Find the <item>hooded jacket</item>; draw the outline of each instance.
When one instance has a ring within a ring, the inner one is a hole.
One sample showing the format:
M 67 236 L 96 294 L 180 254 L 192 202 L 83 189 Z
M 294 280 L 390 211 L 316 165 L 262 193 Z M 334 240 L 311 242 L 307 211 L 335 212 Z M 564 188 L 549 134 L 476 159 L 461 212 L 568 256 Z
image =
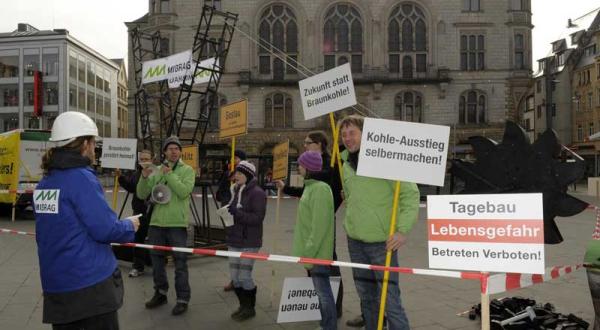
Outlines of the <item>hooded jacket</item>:
M 325 259 L 330 260 L 333 258 L 334 242 L 334 203 L 331 189 L 327 183 L 313 179 L 306 179 L 304 186 L 304 190 L 299 202 L 298 207 L 296 223 L 294 228 L 293 251 L 294 256 L 309 258 Z M 305 264 L 306 268 L 311 269 L 313 265 Z
M 395 185 L 394 181 L 383 179 L 360 176 L 356 174 L 357 159 L 352 158 L 347 150 L 341 153 L 341 157 L 344 161 L 343 168 L 344 191 L 346 204 L 344 226 L 348 236 L 353 239 L 368 243 L 384 242 L 388 239 L 391 219 Z M 416 222 L 418 218 L 420 194 L 417 185 L 413 183 L 401 182 L 401 187 L 399 199 L 395 232 L 408 233 Z
M 229 246 L 240 248 L 257 248 L 262 247 L 263 226 L 263 222 L 266 212 L 266 202 L 267 204 L 266 194 L 263 189 L 258 186 L 256 177 L 243 186 L 243 188 L 237 185 L 233 186 L 232 198 L 228 205 L 234 205 L 237 209 L 234 218 L 234 225 L 226 228 L 226 241 Z
M 134 240 L 134 227 L 130 221 L 120 221 L 105 200 L 104 191 L 93 170 L 89 166 L 90 160 L 75 152 L 62 149 L 55 149 L 52 155 L 49 173 L 40 181 L 35 190 L 33 200 L 36 223 L 36 237 L 40 267 L 41 282 L 44 293 L 60 293 L 78 290 L 94 285 L 110 277 L 118 266 L 110 244 L 112 242 L 130 242 Z
M 151 226 L 166 227 L 186 227 L 187 229 L 190 209 L 190 196 L 193 190 L 195 183 L 195 174 L 192 168 L 179 159 L 176 163 L 168 163 L 173 170 L 167 174 L 162 174 L 162 169 L 163 165 L 158 168 L 158 174 L 151 176 L 148 178 L 140 177 L 137 186 L 136 192 L 139 198 L 144 199 L 149 197 L 153 189 L 157 184 L 164 183 L 171 191 L 171 198 L 169 202 L 165 204 L 157 204 L 153 206 L 150 224 Z
M 133 171 L 125 176 L 119 176 L 118 181 L 120 186 L 124 188 L 128 192 L 132 194 L 132 199 L 131 203 L 133 214 L 146 214 L 148 209 L 147 204 L 145 199 L 140 199 L 136 192 L 137 183 L 141 177 L 141 167 L 137 166 L 135 171 Z

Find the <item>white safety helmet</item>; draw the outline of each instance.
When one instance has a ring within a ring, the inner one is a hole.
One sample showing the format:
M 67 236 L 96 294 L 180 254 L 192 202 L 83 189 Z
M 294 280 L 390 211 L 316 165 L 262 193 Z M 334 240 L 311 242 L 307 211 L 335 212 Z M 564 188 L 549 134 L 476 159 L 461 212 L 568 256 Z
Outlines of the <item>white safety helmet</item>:
M 93 136 L 99 139 L 98 129 L 93 120 L 83 113 L 74 111 L 68 111 L 60 114 L 55 120 L 52 127 L 50 141 L 56 142 L 60 145 L 65 145 L 73 141 L 78 137 L 85 136 Z

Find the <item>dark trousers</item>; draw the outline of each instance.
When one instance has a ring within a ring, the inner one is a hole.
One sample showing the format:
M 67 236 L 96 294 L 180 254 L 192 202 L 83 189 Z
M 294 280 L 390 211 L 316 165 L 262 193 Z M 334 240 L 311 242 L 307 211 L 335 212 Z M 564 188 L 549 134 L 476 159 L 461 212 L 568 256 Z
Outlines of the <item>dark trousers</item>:
M 98 315 L 66 324 L 53 324 L 52 327 L 53 330 L 119 330 L 118 316 L 117 311 Z
M 177 247 L 186 247 L 187 239 L 187 228 L 179 227 L 164 227 L 150 226 L 149 231 L 149 240 L 150 244 L 157 245 Z M 187 254 L 180 252 L 172 252 L 173 257 L 175 264 L 175 285 L 177 302 L 188 303 L 191 296 L 191 290 L 188 277 Z M 150 254 L 152 262 L 153 269 L 154 289 L 162 294 L 166 294 L 168 290 L 169 286 L 165 268 L 165 251 L 151 250 Z
M 144 244 L 145 243 L 149 228 L 149 224 L 150 220 L 148 215 L 143 215 L 140 219 L 140 225 L 138 230 L 135 234 L 134 243 Z M 133 267 L 139 271 L 143 271 L 145 265 L 146 257 L 148 254 L 148 249 L 134 248 L 133 253 Z

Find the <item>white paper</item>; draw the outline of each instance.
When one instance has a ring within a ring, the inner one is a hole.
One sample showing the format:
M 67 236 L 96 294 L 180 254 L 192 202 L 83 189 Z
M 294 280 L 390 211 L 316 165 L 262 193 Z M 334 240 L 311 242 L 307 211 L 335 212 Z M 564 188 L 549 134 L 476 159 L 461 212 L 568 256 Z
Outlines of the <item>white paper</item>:
M 233 216 L 229 213 L 228 208 L 229 205 L 227 205 L 217 210 L 217 215 L 221 217 L 223 220 L 225 226 L 228 227 L 233 226 L 234 224 L 234 220 Z

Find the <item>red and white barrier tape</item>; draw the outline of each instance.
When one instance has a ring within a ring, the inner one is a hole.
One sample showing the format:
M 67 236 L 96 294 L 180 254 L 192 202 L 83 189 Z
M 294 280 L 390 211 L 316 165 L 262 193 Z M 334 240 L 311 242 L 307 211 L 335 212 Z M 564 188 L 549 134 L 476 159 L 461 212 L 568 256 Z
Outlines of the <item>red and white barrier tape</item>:
M 559 266 L 546 268 L 545 274 L 531 274 L 507 273 L 497 274 L 489 276 L 487 286 L 485 290 L 487 294 L 494 294 L 516 289 L 523 288 L 548 281 L 560 277 L 584 267 L 581 265 L 574 265 L 572 266 Z
M 0 228 L 0 233 L 6 233 L 19 235 L 34 236 L 36 235 L 33 233 L 26 232 L 13 230 Z

